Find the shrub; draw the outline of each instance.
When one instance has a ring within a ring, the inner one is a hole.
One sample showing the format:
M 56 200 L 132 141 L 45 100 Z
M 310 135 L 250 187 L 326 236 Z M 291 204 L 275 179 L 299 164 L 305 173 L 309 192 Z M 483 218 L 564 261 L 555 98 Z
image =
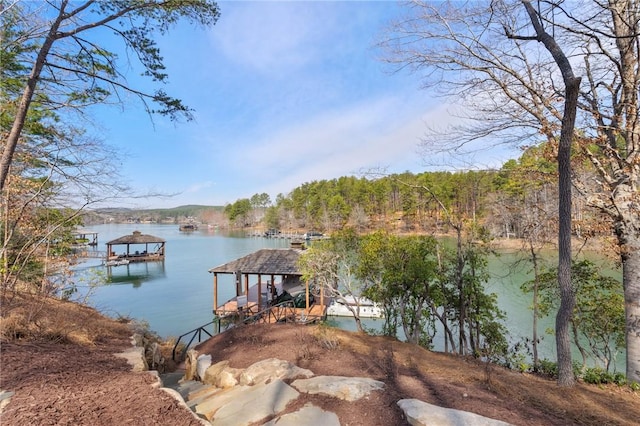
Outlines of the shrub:
M 595 367 L 591 368 L 586 368 L 582 376 L 583 381 L 590 384 L 604 384 L 613 382 L 613 377 L 610 373 L 603 369 L 599 367 Z
M 554 362 L 547 359 L 544 359 L 539 361 L 539 362 L 535 369 L 535 372 L 547 376 L 551 378 L 556 378 L 558 373 L 557 365 L 558 364 Z
M 607 384 L 611 383 L 615 384 L 619 386 L 623 386 L 627 384 L 626 378 L 624 374 L 620 372 L 612 373 L 605 370 L 599 367 L 594 367 L 585 369 L 582 378 L 585 383 L 596 384 Z

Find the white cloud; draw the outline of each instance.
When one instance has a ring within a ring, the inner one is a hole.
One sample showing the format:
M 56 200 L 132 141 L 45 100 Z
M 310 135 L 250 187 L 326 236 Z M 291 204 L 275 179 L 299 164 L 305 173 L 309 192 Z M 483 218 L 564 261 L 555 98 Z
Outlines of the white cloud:
M 215 184 L 211 181 L 203 181 L 205 182 L 201 182 L 195 183 L 189 186 L 184 192 L 187 193 L 198 193 L 202 191 L 204 189 L 212 187 Z
M 253 147 L 236 151 L 231 156 L 230 164 L 245 165 L 243 169 L 233 172 L 254 183 L 251 193 L 264 192 L 274 195 L 281 192 L 286 193 L 305 182 L 358 174 L 371 169 L 382 167 L 394 172 L 409 170 L 416 172 L 421 170 L 421 159 L 416 149 L 425 130 L 425 122 L 435 120 L 442 123 L 448 119 L 445 107 L 438 107 L 427 110 L 427 106 L 418 102 L 411 103 L 399 98 L 389 97 L 364 102 L 310 118 L 304 122 L 295 124 L 253 142 Z
M 289 74 L 310 63 L 318 60 L 316 46 L 324 34 L 329 33 L 332 20 L 329 14 L 323 13 L 332 9 L 319 8 L 312 2 L 297 3 L 293 2 L 221 2 L 222 16 L 218 24 L 210 33 L 213 42 L 229 61 L 248 67 L 259 73 L 278 74 L 283 72 Z

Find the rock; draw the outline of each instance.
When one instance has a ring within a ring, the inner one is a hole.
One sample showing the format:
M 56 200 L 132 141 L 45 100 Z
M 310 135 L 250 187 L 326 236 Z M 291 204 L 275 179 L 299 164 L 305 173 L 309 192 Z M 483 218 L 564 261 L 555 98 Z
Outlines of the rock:
M 430 404 L 424 402 L 416 399 L 405 399 L 398 401 L 398 405 L 403 411 L 408 422 L 413 426 L 508 426 L 508 423 L 482 416 L 477 414 L 458 410 L 445 408 Z
M 213 385 L 215 385 L 215 382 L 218 376 L 224 369 L 228 367 L 230 361 L 224 360 L 214 364 L 213 364 L 207 368 L 202 378 L 203 383 Z
M 121 353 L 115 354 L 118 357 L 126 359 L 126 360 L 132 368 L 132 371 L 136 372 L 147 371 L 148 367 L 144 354 L 144 347 L 133 347 L 128 349 Z
M 199 414 L 210 420 L 214 417 L 215 413 L 222 407 L 229 403 L 233 402 L 233 399 L 237 397 L 237 395 L 247 391 L 251 387 L 247 386 L 236 386 L 236 387 L 224 390 L 215 394 L 214 398 L 209 398 L 195 405 L 194 411 Z
M 340 426 L 340 422 L 338 417 L 335 413 L 324 410 L 311 404 L 307 404 L 299 410 L 282 416 L 266 423 L 262 426 L 297 426 L 301 425 L 310 426 Z
M 314 373 L 309 370 L 300 368 L 290 362 L 273 358 L 269 358 L 255 363 L 244 370 L 240 376 L 239 384 L 244 385 L 252 385 L 261 383 L 265 383 L 271 380 L 278 379 L 286 380 L 301 377 L 312 377 Z
M 240 376 L 243 370 L 229 367 L 221 371 L 217 378 L 215 382 L 215 386 L 225 389 L 238 385 Z
M 275 415 L 284 410 L 287 404 L 298 397 L 299 393 L 281 380 L 275 380 L 267 384 L 262 383 L 254 386 L 241 385 L 221 391 L 211 398 L 195 407 L 196 412 L 204 415 L 214 426 L 229 425 L 240 426 L 250 424 Z
M 134 333 L 131 337 L 131 341 L 133 346 L 144 347 L 144 333 L 139 330 L 138 331 Z M 132 327 L 135 329 L 136 327 L 137 326 Z
M 160 349 L 160 345 L 156 342 L 152 342 L 150 346 L 147 349 L 147 358 L 151 360 L 150 370 L 154 370 L 163 369 L 165 361 Z
M 329 396 L 351 402 L 357 401 L 375 391 L 384 389 L 385 383 L 370 378 L 337 376 L 314 376 L 310 370 L 302 369 L 289 362 L 273 358 L 257 362 L 243 371 L 229 367 L 229 361 L 222 361 L 210 366 L 211 357 L 200 356 L 194 351 L 189 351 L 186 365 L 195 375 L 202 374 L 206 384 L 200 383 L 200 387 L 194 388 L 192 382 L 180 381 L 178 391 L 184 396 L 188 391 L 187 406 L 216 426 L 239 426 L 262 422 L 268 418 L 272 419 L 264 426 L 340 426 L 340 421 L 336 414 L 322 409 L 312 404 L 307 404 L 299 410 L 277 417 L 290 402 L 298 398 L 300 392 Z M 439 407 L 414 399 L 404 399 L 397 402 L 409 424 L 415 426 L 508 426 L 508 423 L 463 411 Z M 290 386 L 285 383 L 286 379 L 295 379 Z M 204 373 L 196 372 L 205 366 Z
M 0 390 L 0 413 L 1 413 L 5 406 L 9 403 L 12 396 L 15 395 L 15 391 L 10 391 Z
M 202 426 L 207 426 L 210 424 L 197 416 L 187 405 L 184 401 L 179 393 L 174 389 L 168 388 L 164 388 L 164 387 L 160 389 L 167 393 L 171 396 L 177 401 L 178 401 L 178 404 L 184 407 L 191 412 L 195 420 L 199 422 Z
M 185 400 L 188 407 L 193 411 L 197 405 L 202 403 L 211 398 L 222 390 L 214 386 L 209 385 L 205 385 L 199 389 L 189 393 L 187 398 Z
M 146 373 L 150 375 L 154 378 L 154 382 L 151 386 L 154 388 L 159 388 L 163 387 L 163 383 L 161 378 L 157 370 L 150 370 L 146 372 Z
M 196 377 L 200 379 L 204 377 L 206 370 L 211 366 L 212 362 L 212 358 L 210 354 L 204 354 L 197 357 L 196 362 Z
M 185 370 L 184 381 L 190 381 L 196 379 L 196 373 L 198 353 L 195 349 L 189 349 L 186 354 L 185 365 Z
M 160 374 L 160 378 L 162 382 L 162 386 L 165 387 L 177 388 L 180 383 L 184 377 L 184 371 L 180 370 L 175 371 L 167 373 Z
M 239 383 L 239 378 L 243 370 L 229 367 L 229 361 L 222 361 L 212 365 L 206 370 L 202 381 L 207 384 L 215 386 L 219 388 L 227 388 L 235 386 Z
M 336 376 L 318 376 L 313 378 L 295 380 L 291 385 L 299 391 L 311 394 L 322 394 L 348 401 L 355 401 L 367 395 L 375 390 L 380 390 L 384 388 L 383 382 L 368 378 Z
M 165 386 L 170 387 L 178 391 L 184 400 L 187 400 L 189 394 L 200 389 L 206 385 L 198 381 L 192 380 L 182 380 L 172 386 Z

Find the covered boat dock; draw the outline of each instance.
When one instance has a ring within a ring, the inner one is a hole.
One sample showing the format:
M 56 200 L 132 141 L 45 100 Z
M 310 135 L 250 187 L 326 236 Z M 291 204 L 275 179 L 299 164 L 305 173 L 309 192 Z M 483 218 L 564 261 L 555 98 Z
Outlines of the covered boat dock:
M 309 283 L 303 281 L 301 272 L 298 267 L 298 260 L 302 253 L 301 249 L 289 248 L 287 249 L 262 249 L 243 257 L 213 268 L 208 271 L 214 275 L 213 283 L 214 315 L 221 317 L 234 315 L 247 316 L 265 313 L 264 318 L 270 317 L 268 312 L 271 308 L 275 309 L 285 292 L 304 300 L 304 306 L 293 310 L 297 322 L 303 321 L 307 322 L 319 319 L 323 319 L 326 315 L 326 302 L 322 291 L 317 301 L 309 292 Z M 218 296 L 219 284 L 218 278 L 220 274 L 234 274 L 235 297 L 230 300 L 220 303 Z M 251 280 L 257 282 L 250 284 Z
M 76 230 L 73 234 L 74 240 L 73 244 L 81 246 L 83 245 L 90 246 L 97 246 L 98 242 L 98 233 L 93 231 L 83 230 Z
M 165 257 L 165 240 L 155 236 L 142 234 L 140 231 L 135 231 L 130 235 L 126 235 L 106 243 L 107 249 L 107 253 L 106 262 L 138 262 L 163 261 Z M 126 246 L 125 250 L 119 253 L 114 246 Z

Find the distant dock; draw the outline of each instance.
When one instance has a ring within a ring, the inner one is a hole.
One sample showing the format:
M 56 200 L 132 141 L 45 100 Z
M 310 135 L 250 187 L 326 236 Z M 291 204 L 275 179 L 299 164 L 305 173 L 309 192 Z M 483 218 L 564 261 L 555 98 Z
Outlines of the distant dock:
M 265 231 L 251 231 L 247 233 L 248 238 L 249 237 L 259 238 L 257 237 L 265 238 L 288 239 L 295 240 L 304 240 L 304 234 L 293 232 L 268 233 Z

